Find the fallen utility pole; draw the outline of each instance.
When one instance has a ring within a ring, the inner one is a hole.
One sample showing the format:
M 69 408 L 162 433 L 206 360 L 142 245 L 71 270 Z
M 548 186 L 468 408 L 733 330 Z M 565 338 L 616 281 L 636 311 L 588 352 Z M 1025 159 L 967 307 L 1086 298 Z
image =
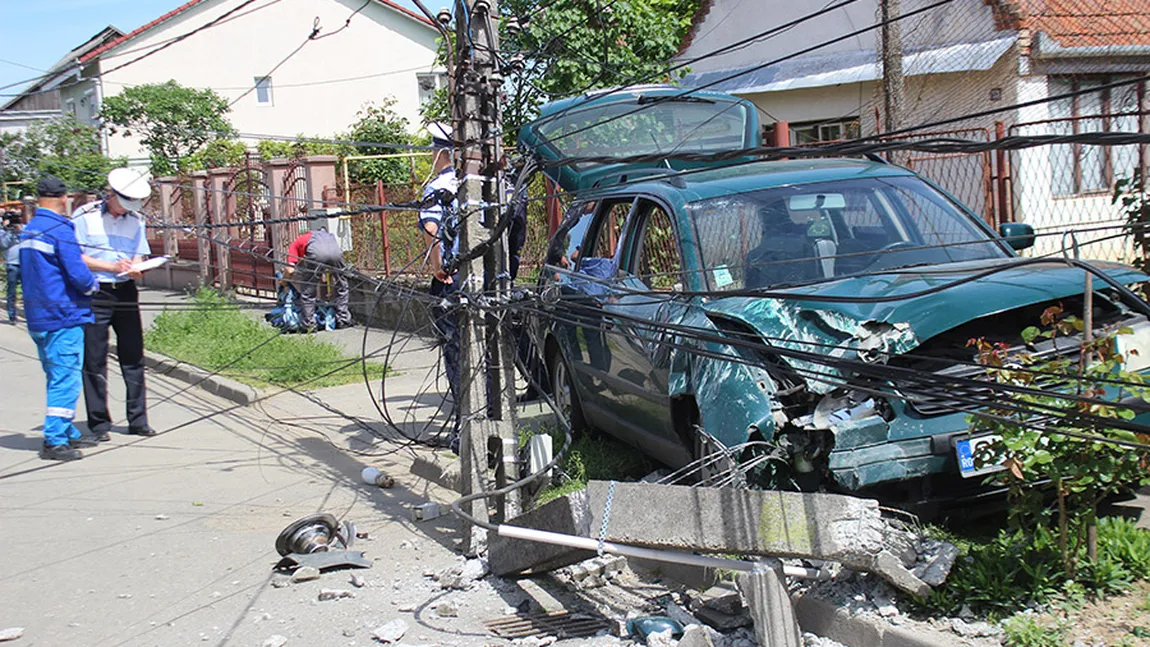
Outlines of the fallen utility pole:
M 498 298 L 507 291 L 506 258 L 501 236 L 484 248 L 482 256 L 470 253 L 474 247 L 492 238 L 501 214 L 501 119 L 499 99 L 503 81 L 495 57 L 498 47 L 496 0 L 473 0 L 469 9 L 464 1 L 456 4 L 455 80 L 452 100 L 454 132 L 459 156 L 456 167 L 460 182 L 456 198 L 462 221 L 459 233 L 459 251 L 467 259 L 459 268 L 460 292 L 459 325 L 460 334 L 459 409 L 461 413 L 461 477 L 464 496 L 488 490 L 493 481 L 518 479 L 514 472 L 516 443 L 513 419 L 513 360 L 508 339 L 495 317 L 484 315 L 478 305 Z M 464 551 L 473 556 L 486 548 L 486 530 L 472 525 L 464 536 Z M 515 492 L 497 501 L 496 521 L 518 514 L 517 498 Z M 481 499 L 467 504 L 464 511 L 482 523 L 490 518 L 488 503 Z M 493 475 L 488 468 L 488 453 L 502 457 Z

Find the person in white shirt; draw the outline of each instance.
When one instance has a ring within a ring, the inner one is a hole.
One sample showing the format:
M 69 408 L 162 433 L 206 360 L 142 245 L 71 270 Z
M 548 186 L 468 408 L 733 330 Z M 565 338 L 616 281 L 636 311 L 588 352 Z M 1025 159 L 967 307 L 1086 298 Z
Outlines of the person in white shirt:
M 132 268 L 150 254 L 144 221 L 135 214 L 151 191 L 147 173 L 131 168 L 116 168 L 108 174 L 108 191 L 104 199 L 84 205 L 75 211 L 72 217 L 85 262 L 99 280 L 99 291 L 91 298 L 95 322 L 85 325 L 83 382 L 88 428 L 98 442 L 110 440 L 111 419 L 107 401 L 107 363 L 109 348 L 109 326 L 116 331 L 118 359 L 126 389 L 128 434 L 152 437 L 156 432 L 149 426 L 147 417 L 143 335 L 136 282 L 142 272 Z

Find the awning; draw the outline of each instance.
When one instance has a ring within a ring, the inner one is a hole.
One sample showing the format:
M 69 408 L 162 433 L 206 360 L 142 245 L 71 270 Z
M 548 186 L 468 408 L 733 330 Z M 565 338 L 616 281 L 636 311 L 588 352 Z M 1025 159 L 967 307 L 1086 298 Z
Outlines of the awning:
M 880 80 L 881 74 L 877 51 L 864 50 L 829 54 L 804 56 L 752 71 L 758 64 L 737 68 L 687 75 L 682 82 L 683 87 L 699 87 L 724 78 L 735 76 L 706 89 L 738 95 L 830 86 Z M 906 51 L 903 60 L 904 76 L 915 76 L 988 70 L 1008 51 L 1016 40 L 1015 35 L 992 40 L 972 43 L 958 43 Z

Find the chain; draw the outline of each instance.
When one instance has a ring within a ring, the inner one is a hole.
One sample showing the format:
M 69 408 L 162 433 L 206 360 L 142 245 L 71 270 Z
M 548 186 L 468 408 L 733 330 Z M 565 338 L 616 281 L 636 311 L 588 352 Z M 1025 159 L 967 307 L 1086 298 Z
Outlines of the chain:
M 597 552 L 599 557 L 602 557 L 604 553 L 604 545 L 606 538 L 609 521 L 612 507 L 613 497 L 616 481 L 610 481 L 605 505 L 604 513 L 599 535 Z

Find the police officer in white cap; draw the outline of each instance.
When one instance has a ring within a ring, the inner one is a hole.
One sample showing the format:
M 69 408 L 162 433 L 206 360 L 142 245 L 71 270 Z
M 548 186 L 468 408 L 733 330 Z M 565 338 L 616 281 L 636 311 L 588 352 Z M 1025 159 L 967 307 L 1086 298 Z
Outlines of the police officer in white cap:
M 136 282 L 142 275 L 135 267 L 151 253 L 143 220 L 136 213 L 151 193 L 148 174 L 136 168 L 116 168 L 108 174 L 108 191 L 102 200 L 86 204 L 75 211 L 72 217 L 85 262 L 97 277 L 101 287 L 91 300 L 95 321 L 85 326 L 83 381 L 88 427 L 95 439 L 102 442 L 110 439 L 111 420 L 107 400 L 107 362 L 109 347 L 109 325 L 116 331 L 119 364 L 126 388 L 128 433 L 148 437 L 156 433 L 148 424 L 144 375 L 143 336 Z
M 448 243 L 443 235 L 447 206 L 453 203 L 458 186 L 455 170 L 452 166 L 452 128 L 444 124 L 432 123 L 426 128 L 432 137 L 434 152 L 432 176 L 424 186 L 418 224 L 429 247 L 428 270 L 432 277 L 429 294 L 437 299 L 432 311 L 437 335 L 442 348 L 444 366 L 450 390 L 458 403 L 459 392 L 459 344 L 458 315 L 448 299 L 458 288 L 455 275 L 445 272 L 444 261 L 457 251 L 457 239 Z M 455 408 L 455 428 L 448 442 L 454 449 L 458 433 L 458 407 Z

